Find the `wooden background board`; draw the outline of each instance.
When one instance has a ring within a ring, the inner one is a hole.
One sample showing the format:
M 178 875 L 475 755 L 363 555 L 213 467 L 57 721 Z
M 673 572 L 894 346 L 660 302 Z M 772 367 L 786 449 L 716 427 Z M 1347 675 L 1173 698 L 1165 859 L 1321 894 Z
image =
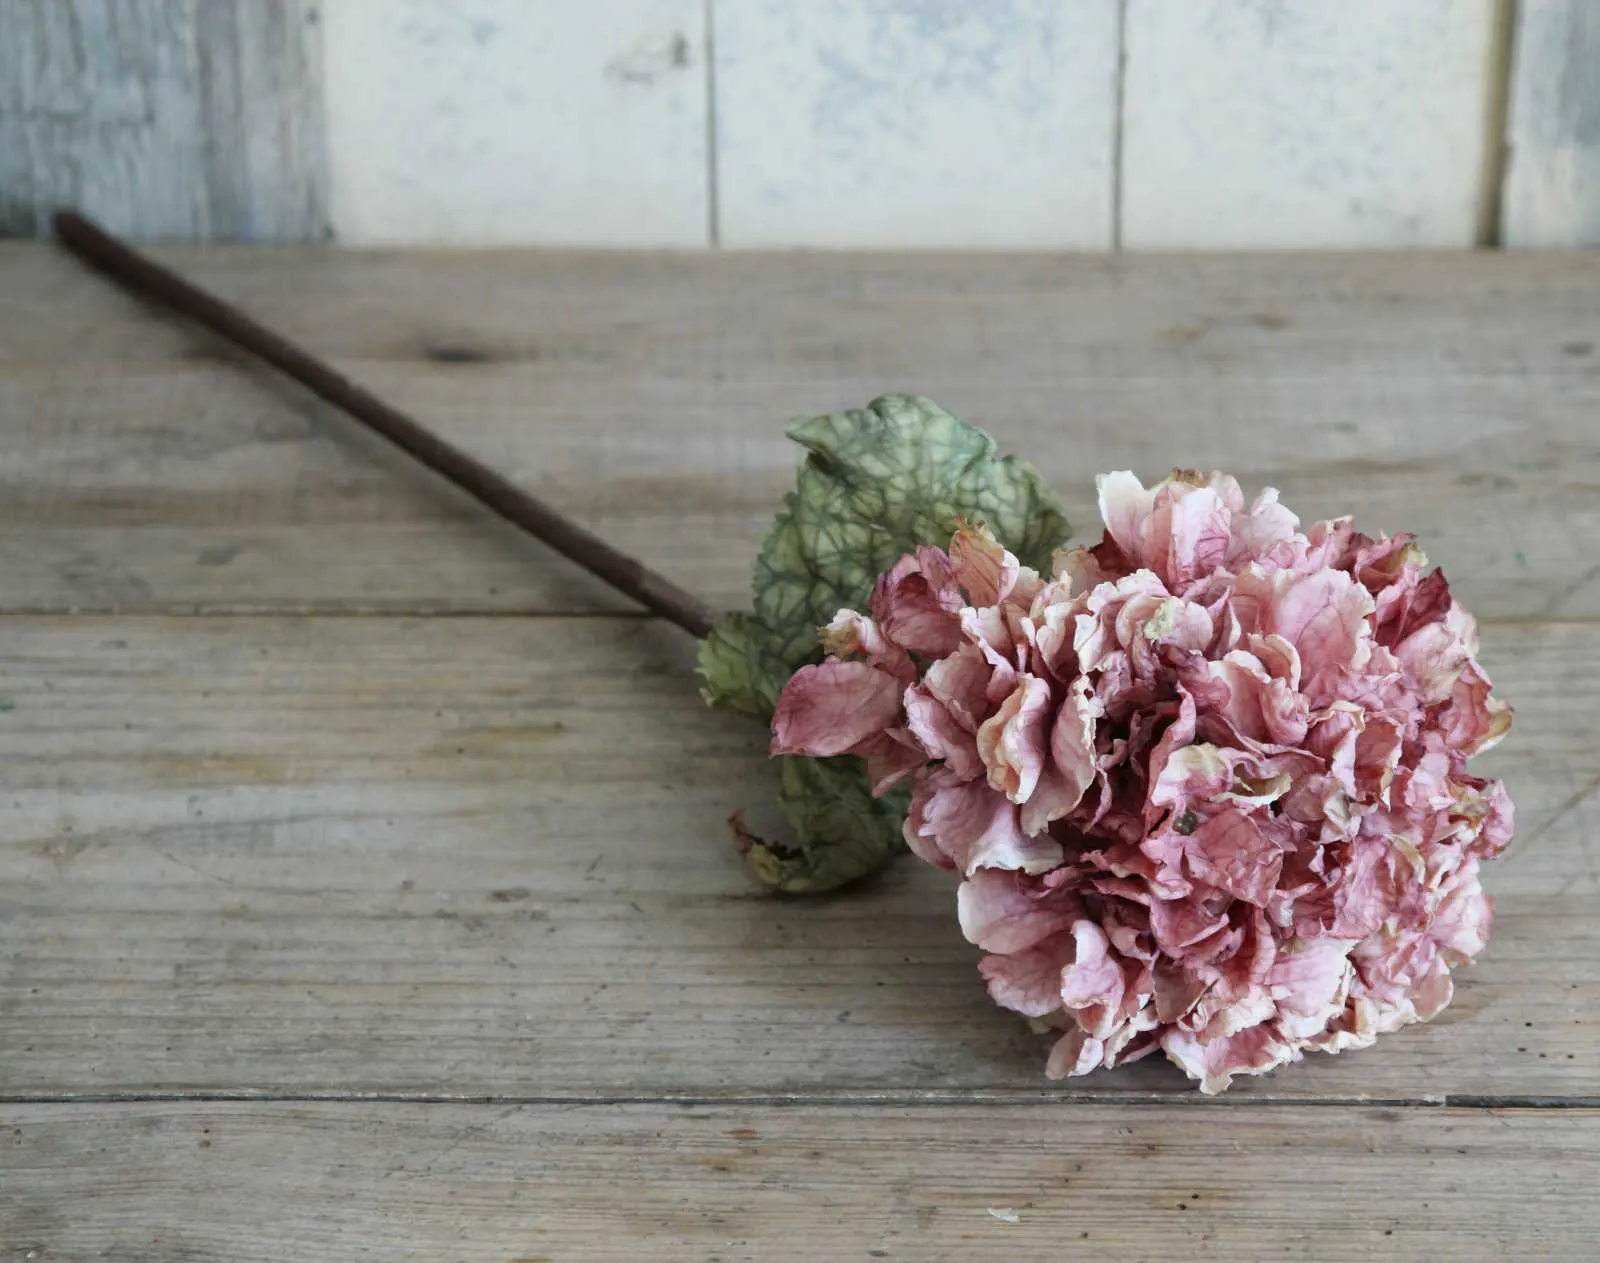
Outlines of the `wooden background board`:
M 75 1106 L 18 1106 L 0 1116 L 0 1153 L 14 1178 L 0 1182 L 0 1233 L 16 1259 L 160 1258 L 303 1263 L 362 1257 L 525 1263 L 586 1257 L 851 1260 L 1092 1259 L 1126 1263 L 1165 1258 L 1363 1263 L 1373 1259 L 1566 1261 L 1583 1256 L 1600 1169 L 1600 1116 L 1591 1111 L 1319 1110 L 1248 1106 L 1237 1110 L 1084 1106 L 898 1107 L 797 1109 L 757 1105 L 530 1107 L 141 1104 L 102 1108 L 100 1128 L 86 1129 Z
M 781 436 L 788 417 L 861 405 L 885 390 L 918 389 L 986 426 L 1060 487 L 1081 538 L 1094 529 L 1093 473 L 1124 466 L 1154 477 L 1176 462 L 1230 468 L 1252 489 L 1270 482 L 1309 520 L 1350 510 L 1367 529 L 1415 529 L 1480 618 L 1587 617 L 1600 613 L 1593 531 L 1600 530 L 1600 455 L 1590 424 L 1600 405 L 1600 259 L 1584 255 L 1110 259 L 968 257 L 531 254 L 416 255 L 174 250 L 163 256 L 328 356 L 369 386 L 717 605 L 742 606 L 755 545 L 792 478 L 798 450 Z M 54 251 L 0 247 L 0 412 L 25 463 L 0 464 L 0 505 L 13 529 L 0 538 L 0 607 L 15 610 L 584 612 L 627 608 L 567 564 L 523 543 L 354 432 L 351 423 L 261 375 L 242 376 L 237 358 L 200 335 L 160 320 Z
M 784 902 L 760 895 L 733 852 L 724 820 L 738 806 L 770 804 L 774 788 L 760 727 L 707 711 L 695 695 L 687 638 L 645 619 L 177 619 L 10 617 L 0 667 L 0 802 L 6 809 L 0 865 L 5 1001 L 0 1007 L 0 1096 L 170 1092 L 431 1094 L 518 1099 L 1006 1092 L 1135 1096 L 1194 1092 L 1179 1073 L 1157 1060 L 1052 1088 L 1041 1077 L 1047 1042 L 989 1005 L 955 921 L 952 879 L 906 859 L 876 885 L 829 900 Z M 1485 876 L 1499 911 L 1493 950 L 1461 976 L 1460 998 L 1438 1023 L 1236 1087 L 1238 1096 L 1393 1100 L 1600 1098 L 1600 929 L 1590 912 L 1600 892 L 1600 857 L 1580 798 L 1595 791 L 1597 687 L 1586 679 L 1600 642 L 1592 624 L 1493 626 L 1485 664 L 1520 711 L 1516 738 L 1485 761 L 1509 779 L 1525 842 Z
M 1458 1256 L 1581 1257 L 1600 1220 L 1592 1198 L 1600 1089 L 1600 847 L 1590 821 L 1597 789 L 1600 321 L 1590 300 L 1600 267 L 1587 257 L 1147 259 L 327 254 L 177 250 L 166 257 L 315 346 L 459 442 L 719 604 L 738 604 L 756 537 L 794 471 L 781 419 L 912 387 L 944 399 L 1038 461 L 1088 535 L 1095 470 L 1212 463 L 1278 486 L 1309 517 L 1354 507 L 1368 528 L 1417 526 L 1484 627 L 1484 662 L 1519 714 L 1512 738 L 1482 762 L 1517 798 L 1520 841 L 1488 874 L 1497 932 L 1442 1019 L 1337 1058 L 1318 1056 L 1209 1101 L 1156 1062 L 1059 1085 L 1042 1080 L 1044 1044 L 983 996 L 944 875 L 905 860 L 879 880 L 825 902 L 764 897 L 729 848 L 724 816 L 772 790 L 762 731 L 702 708 L 685 637 L 627 608 L 267 375 L 120 296 L 39 245 L 0 255 L 0 1051 L 0 1242 L 58 1260 L 158 1251 L 204 1259 L 342 1257 L 565 1258 L 620 1248 L 697 1257 L 767 1257 L 803 1232 L 819 1257 L 1055 1256 L 1080 1223 L 1101 1257 L 1145 1259 L 1184 1239 L 1199 1257 L 1434 1257 L 1454 1225 Z

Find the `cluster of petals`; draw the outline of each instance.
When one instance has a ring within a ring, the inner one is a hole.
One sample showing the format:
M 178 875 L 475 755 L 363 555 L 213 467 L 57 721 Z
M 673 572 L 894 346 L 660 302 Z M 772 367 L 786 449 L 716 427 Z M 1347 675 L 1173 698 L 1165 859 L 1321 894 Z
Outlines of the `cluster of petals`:
M 1059 1033 L 1047 1067 L 1053 1077 L 1082 1074 L 1162 1051 L 1211 1093 L 1318 1049 L 1336 1053 L 1438 1013 L 1452 997 L 1451 972 L 1484 948 L 1492 915 L 1478 869 L 1511 841 L 1512 805 L 1501 784 L 1469 775 L 1466 761 L 1503 737 L 1512 717 L 1478 663 L 1476 627 L 1409 536 L 1367 538 L 1343 518 L 1305 529 L 1269 488 L 1250 507 L 1232 477 L 1178 471 L 1150 489 L 1126 471 L 1099 478 L 1103 542 L 1058 553 L 1048 579 L 1021 565 L 981 526 L 962 526 L 947 549 L 920 547 L 879 578 L 866 613 L 842 610 L 822 634 L 828 658 L 793 675 L 773 717 L 774 753 L 863 757 L 876 794 L 910 783 L 905 840 L 922 860 L 959 872 L 958 914 L 994 1000 Z

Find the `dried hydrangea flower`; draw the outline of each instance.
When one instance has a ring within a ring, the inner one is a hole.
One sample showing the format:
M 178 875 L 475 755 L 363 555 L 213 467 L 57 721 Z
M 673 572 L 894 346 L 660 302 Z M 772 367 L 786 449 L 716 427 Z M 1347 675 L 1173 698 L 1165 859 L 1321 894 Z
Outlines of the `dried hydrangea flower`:
M 1478 870 L 1512 838 L 1512 805 L 1501 784 L 1469 775 L 1466 761 L 1504 736 L 1512 718 L 1477 661 L 1476 627 L 1409 536 L 1366 538 L 1343 518 L 1305 530 L 1269 488 L 1248 508 L 1233 478 L 1180 471 L 1149 490 L 1125 471 L 1099 479 L 1104 541 L 1057 555 L 1050 580 L 1019 564 L 982 526 L 960 528 L 947 551 L 922 547 L 879 577 L 866 614 L 842 610 L 825 631 L 828 660 L 798 670 L 781 693 L 773 720 L 774 753 L 862 756 L 876 794 L 909 781 L 912 791 L 904 838 L 921 859 L 963 874 L 957 905 L 964 934 L 987 953 L 979 966 L 995 1001 L 1061 1033 L 1048 1062 L 1051 1076 L 1078 1075 L 1162 1050 L 1210 1093 L 1318 1049 L 1337 1052 L 1438 1013 L 1452 997 L 1451 971 L 1484 948 L 1492 913 Z

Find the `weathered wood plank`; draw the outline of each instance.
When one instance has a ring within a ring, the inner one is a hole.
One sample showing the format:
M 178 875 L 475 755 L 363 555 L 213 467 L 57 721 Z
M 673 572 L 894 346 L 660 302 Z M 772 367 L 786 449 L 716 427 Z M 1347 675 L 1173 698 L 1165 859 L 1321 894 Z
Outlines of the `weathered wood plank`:
M 980 6 L 884 0 L 866 6 L 846 0 L 719 0 L 714 5 L 716 173 L 720 240 L 734 246 L 904 247 L 908 246 L 1107 249 L 1112 242 L 1117 31 L 1117 0 L 995 0 Z
M 644 619 L 104 618 L 6 618 L 0 642 L 0 1095 L 162 1091 L 387 1092 L 581 1099 L 662 1095 L 1017 1092 L 1193 1095 L 1175 1070 L 1152 1062 L 1054 1088 L 1041 1077 L 1046 1043 L 988 1002 L 956 923 L 950 878 L 905 859 L 876 884 L 820 903 L 763 898 L 731 850 L 723 820 L 734 807 L 771 801 L 763 733 L 699 704 L 681 635 Z M 1338 1058 L 1317 1056 L 1233 1094 L 1308 1099 L 1595 1098 L 1600 1077 L 1600 850 L 1585 803 L 1595 793 L 1598 630 L 1575 624 L 1497 626 L 1484 655 L 1501 691 L 1519 707 L 1518 730 L 1485 764 L 1510 782 L 1524 841 L 1485 875 L 1498 907 L 1496 936 L 1443 1019 Z
M 52 209 L 73 204 L 124 234 L 144 239 L 314 241 L 327 235 L 327 215 L 320 84 L 321 60 L 318 8 L 304 0 L 15 0 L 0 7 L 0 233 L 43 236 Z
M 1564 247 L 1600 245 L 1600 74 L 1600 8 L 1585 0 L 1521 0 L 1518 10 L 1509 125 L 1510 151 L 1504 197 L 1504 242 L 1507 246 Z
M 1487 103 L 1494 84 L 1496 0 L 1345 0 L 1337 6 L 1302 0 L 1247 5 L 1218 0 L 1173 4 L 1157 0 L 1127 0 L 1122 154 L 1121 241 L 1128 248 L 1467 247 L 1475 242 L 1485 161 L 1499 141 L 1497 118 L 1490 136 Z
M 1 1106 L 0 1235 L 18 1259 L 168 1258 L 315 1263 L 330 1258 L 508 1260 L 618 1258 L 926 1260 L 1091 1258 L 1132 1263 L 1161 1258 L 1365 1263 L 1369 1260 L 1567 1260 L 1586 1257 L 1600 1224 L 1600 1113 L 1370 1108 L 1313 1112 L 1285 1107 L 1113 1109 L 1090 1105 L 867 1107 L 797 1110 L 760 1105 L 543 1107 L 213 1104 Z
M 467 7 L 450 0 L 343 0 L 325 6 L 328 72 L 326 88 L 334 226 L 341 241 L 354 244 L 447 243 L 478 245 L 516 243 L 702 247 L 708 239 L 706 0 L 596 0 L 580 5 L 527 4 L 524 0 L 481 0 Z
M 1594 552 L 1600 537 L 1600 451 L 1592 437 L 1600 395 L 1600 259 L 1590 255 L 1089 259 L 1050 257 L 427 255 L 177 250 L 165 256 L 327 354 L 363 381 L 712 602 L 742 606 L 756 543 L 793 474 L 798 451 L 780 435 L 786 417 L 858 404 L 887 389 L 919 389 L 991 427 L 1006 445 L 1031 457 L 1063 492 L 1081 536 L 1094 526 L 1093 473 L 1128 466 L 1154 477 L 1176 463 L 1232 469 L 1250 486 L 1273 482 L 1308 519 L 1352 510 L 1368 528 L 1417 529 L 1474 610 L 1487 619 L 1600 616 Z M 45 247 L 0 247 L 0 466 L 0 608 L 611 612 L 625 607 L 593 583 L 353 434 L 351 424 L 237 364 L 199 335 L 151 314 Z

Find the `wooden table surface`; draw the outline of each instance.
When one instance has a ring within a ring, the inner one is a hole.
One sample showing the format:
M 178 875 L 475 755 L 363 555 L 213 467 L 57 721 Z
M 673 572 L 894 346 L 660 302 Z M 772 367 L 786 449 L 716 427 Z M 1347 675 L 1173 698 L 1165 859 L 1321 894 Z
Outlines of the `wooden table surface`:
M 1307 520 L 1353 510 L 1365 528 L 1415 529 L 1482 624 L 1485 664 L 1518 713 L 1512 738 L 1481 762 L 1514 792 L 1520 839 L 1485 879 L 1497 902 L 1496 935 L 1441 1019 L 1336 1058 L 1319 1055 L 1209 1100 L 1154 1060 L 1061 1085 L 1042 1078 L 1046 1042 L 988 1001 L 955 920 L 951 879 L 907 859 L 867 887 L 811 903 L 764 897 L 731 849 L 724 817 L 773 792 L 762 732 L 700 704 L 688 643 L 282 382 L 33 244 L 0 247 L 0 1237 L 0 1260 L 474 1260 L 617 1258 L 1573 1259 L 1592 1257 L 1600 1219 L 1600 426 L 1600 256 L 1061 259 L 1040 257 L 441 255 L 169 250 L 163 256 L 315 348 L 452 439 L 720 606 L 741 605 L 756 541 L 795 469 L 783 421 L 916 389 L 985 425 L 1060 487 L 1080 538 L 1094 531 L 1093 474 L 1214 466 L 1280 490 Z

